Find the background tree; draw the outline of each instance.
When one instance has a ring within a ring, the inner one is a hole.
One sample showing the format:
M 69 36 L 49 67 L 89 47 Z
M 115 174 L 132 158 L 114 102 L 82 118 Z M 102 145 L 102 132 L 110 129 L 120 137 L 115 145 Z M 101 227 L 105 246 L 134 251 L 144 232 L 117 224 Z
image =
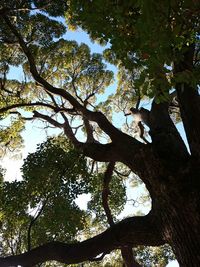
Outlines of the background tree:
M 56 1 L 52 4 L 48 0 L 42 4 L 38 1 L 10 1 L 2 4 L 0 13 L 2 18 L 1 34 L 2 64 L 1 92 L 2 104 L 1 108 L 2 118 L 12 115 L 15 121 L 23 121 L 33 119 L 41 119 L 62 130 L 66 136 L 80 152 L 96 161 L 105 162 L 120 162 L 124 164 L 144 182 L 152 199 L 152 209 L 148 215 L 131 217 L 116 224 L 100 234 L 87 240 L 72 244 L 60 242 L 49 242 L 20 255 L 2 258 L 0 262 L 2 266 L 18 265 L 27 266 L 51 260 L 55 260 L 69 264 L 90 260 L 124 246 L 158 246 L 167 243 L 171 245 L 178 261 L 182 267 L 191 266 L 199 266 L 200 259 L 199 250 L 200 245 L 199 234 L 199 209 L 200 205 L 199 192 L 199 175 L 200 127 L 199 118 L 200 112 L 198 87 L 199 83 L 199 2 L 190 0 L 186 1 L 131 1 L 127 3 L 118 1 L 96 1 L 89 2 L 77 1 Z M 135 118 L 135 122 L 138 127 L 140 140 L 135 139 L 129 132 L 124 132 L 111 123 L 111 115 L 105 105 L 99 103 L 97 98 L 112 81 L 112 73 L 107 70 L 100 55 L 90 55 L 88 47 L 60 39 L 65 29 L 61 22 L 56 21 L 53 17 L 65 15 L 72 26 L 80 25 L 90 33 L 92 37 L 103 43 L 110 41 L 111 48 L 105 52 L 105 57 L 120 68 L 118 93 L 105 103 L 117 102 L 119 108 L 131 100 L 130 109 Z M 27 78 L 26 82 L 7 81 L 6 75 L 10 65 L 22 66 Z M 177 111 L 184 126 L 189 147 L 189 152 L 169 114 Z M 152 101 L 149 110 L 139 106 L 146 97 Z M 120 92 L 124 87 L 128 92 L 123 102 Z M 78 133 L 81 128 L 86 135 L 84 142 Z M 102 107 L 108 112 L 108 118 L 100 111 Z M 18 136 L 22 127 L 18 127 Z M 145 137 L 146 129 L 150 129 Z M 39 8 L 43 12 L 36 12 Z M 131 106 L 135 102 L 135 107 Z
M 52 138 L 40 145 L 35 153 L 29 154 L 22 167 L 23 177 L 22 181 L 3 182 L 1 186 L 1 250 L 3 255 L 11 254 L 14 255 L 30 250 L 34 247 L 49 241 L 55 240 L 72 242 L 76 239 L 77 233 L 83 229 L 86 218 L 86 213 L 78 208 L 75 202 L 76 197 L 81 194 L 89 192 L 89 185 L 88 180 L 90 176 L 86 163 L 86 159 L 74 150 L 70 144 L 65 141 L 61 136 L 57 138 Z

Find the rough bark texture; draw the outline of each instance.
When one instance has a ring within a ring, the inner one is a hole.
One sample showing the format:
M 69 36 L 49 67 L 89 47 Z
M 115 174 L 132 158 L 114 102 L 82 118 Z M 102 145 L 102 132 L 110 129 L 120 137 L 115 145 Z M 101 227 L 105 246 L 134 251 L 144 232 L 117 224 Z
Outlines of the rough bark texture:
M 176 88 L 181 114 L 191 153 L 190 155 L 176 128 L 170 118 L 167 103 L 157 104 L 153 102 L 149 117 L 150 134 L 152 139 L 152 144 L 143 144 L 114 127 L 101 112 L 92 112 L 82 105 L 71 95 L 63 89 L 54 87 L 42 78 L 37 71 L 35 61 L 21 35 L 6 16 L 2 16 L 9 28 L 16 37 L 29 62 L 31 74 L 35 80 L 48 93 L 59 96 L 72 105 L 74 109 L 87 119 L 88 130 L 90 121 L 96 122 L 101 129 L 110 137 L 111 142 L 107 144 L 92 142 L 81 143 L 74 136 L 67 120 L 62 124 L 57 122 L 53 119 L 38 112 L 34 112 L 34 118 L 41 118 L 55 126 L 63 129 L 67 137 L 87 156 L 99 161 L 110 162 L 118 161 L 127 165 L 134 173 L 138 174 L 145 184 L 152 198 L 152 211 L 148 216 L 130 218 L 112 226 L 101 234 L 88 240 L 74 244 L 67 244 L 54 242 L 41 246 L 21 255 L 0 258 L 0 266 L 4 267 L 20 265 L 25 266 L 30 266 L 50 260 L 55 260 L 69 264 L 91 260 L 101 253 L 105 254 L 117 248 L 130 246 L 145 245 L 157 246 L 166 243 L 171 245 L 179 262 L 181 267 L 200 267 L 200 198 L 199 194 L 200 184 L 200 166 L 199 162 L 200 140 L 200 108 L 198 91 L 187 84 L 177 84 Z M 184 56 L 183 61 L 175 64 L 175 72 L 192 68 L 193 47 L 189 47 Z M 70 110 L 62 108 L 62 113 Z M 93 141 L 91 131 L 87 131 Z M 13 107 L 7 107 L 7 111 Z

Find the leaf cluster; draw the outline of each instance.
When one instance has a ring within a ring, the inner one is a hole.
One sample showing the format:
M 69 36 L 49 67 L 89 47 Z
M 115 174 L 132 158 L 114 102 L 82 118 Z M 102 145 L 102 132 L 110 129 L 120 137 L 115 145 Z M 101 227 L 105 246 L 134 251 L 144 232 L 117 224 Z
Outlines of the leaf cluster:
M 172 69 L 174 61 L 176 64 L 182 60 L 183 55 L 190 45 L 198 41 L 200 20 L 199 11 L 199 5 L 198 1 L 187 0 L 181 1 L 146 1 L 142 0 L 125 2 L 121 1 L 101 1 L 97 0 L 90 2 L 68 0 L 69 7 L 66 13 L 68 23 L 74 26 L 80 26 L 89 33 L 93 40 L 100 40 L 101 43 L 109 43 L 112 47 L 105 53 L 110 62 L 120 65 L 130 70 L 134 69 L 143 70 L 140 76 L 136 81 L 135 85 L 138 89 L 142 88 L 143 93 L 151 98 L 156 96 L 157 100 L 162 102 L 168 99 L 169 89 L 174 86 L 174 82 L 168 79 L 169 65 Z M 190 77 L 187 81 L 193 83 L 195 79 Z M 196 77 L 195 83 L 200 82 Z M 181 78 L 181 83 L 186 81 Z
M 56 138 L 50 138 L 44 143 L 40 145 L 35 153 L 29 154 L 22 167 L 23 177 L 22 181 L 2 182 L 1 186 L 0 195 L 1 208 L 0 212 L 1 216 L 1 228 L 2 244 L 6 253 L 11 253 L 15 254 L 27 250 L 28 236 L 28 230 L 31 225 L 31 242 L 32 246 L 37 246 L 45 242 L 54 240 L 67 241 L 74 240 L 77 234 L 77 231 L 83 229 L 86 214 L 76 205 L 75 200 L 78 195 L 89 191 L 88 180 L 90 175 L 88 172 L 86 161 L 80 153 L 74 149 L 70 143 L 61 136 Z M 4 245 L 10 241 L 9 247 Z M 19 245 L 14 246 L 12 242 Z

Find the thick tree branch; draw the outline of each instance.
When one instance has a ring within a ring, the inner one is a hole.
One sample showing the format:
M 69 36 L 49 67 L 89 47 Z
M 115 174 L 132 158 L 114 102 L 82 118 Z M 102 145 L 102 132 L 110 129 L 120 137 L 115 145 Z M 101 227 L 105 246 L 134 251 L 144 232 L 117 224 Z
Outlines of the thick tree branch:
M 120 161 L 121 159 L 121 158 L 115 144 L 113 143 L 104 144 L 96 143 L 85 143 L 79 142 L 77 146 L 77 147 L 84 155 L 89 157 L 95 160 L 96 161 L 105 162 L 116 161 Z
M 113 143 L 104 144 L 96 143 L 87 143 L 79 142 L 74 135 L 67 119 L 67 117 L 64 123 L 60 123 L 55 120 L 47 115 L 42 114 L 34 110 L 34 114 L 33 118 L 40 118 L 46 121 L 56 127 L 59 128 L 63 129 L 66 135 L 72 142 L 75 146 L 77 148 L 86 156 L 90 157 L 97 161 L 105 162 L 116 161 L 120 161 L 120 156 L 115 144 Z
M 55 120 L 47 115 L 34 111 L 34 114 L 33 119 L 36 118 L 40 118 L 58 128 L 64 129 L 63 130 L 67 137 L 71 140 L 75 147 L 79 149 L 84 155 L 89 157 L 97 161 L 105 162 L 116 161 L 120 161 L 120 156 L 115 144 L 113 143 L 104 144 L 96 143 L 87 143 L 79 142 L 74 135 L 72 129 L 69 124 L 69 123 L 66 117 L 64 123 L 60 123 Z
M 125 245 L 135 246 L 140 245 L 147 245 L 158 246 L 164 244 L 164 240 L 163 240 L 157 227 L 155 218 L 150 214 L 143 217 L 135 217 L 126 219 L 117 224 L 114 225 L 104 232 L 92 238 L 82 242 L 73 244 L 67 244 L 59 242 L 52 242 L 38 247 L 28 252 L 15 256 L 11 256 L 4 258 L 0 258 L 0 267 L 7 267 L 19 265 L 25 267 L 30 267 L 42 262 L 53 260 L 61 262 L 66 264 L 70 264 L 82 262 L 96 257 L 100 254 L 106 252 L 111 251 Z

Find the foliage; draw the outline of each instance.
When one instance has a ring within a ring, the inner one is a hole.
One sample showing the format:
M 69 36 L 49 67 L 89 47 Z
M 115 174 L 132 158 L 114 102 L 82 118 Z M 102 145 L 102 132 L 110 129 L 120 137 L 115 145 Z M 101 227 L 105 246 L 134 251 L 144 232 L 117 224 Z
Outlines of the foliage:
M 76 197 L 81 194 L 89 192 L 89 187 L 88 180 L 90 176 L 88 172 L 86 161 L 70 143 L 61 136 L 56 138 L 51 138 L 39 146 L 36 152 L 28 155 L 22 167 L 23 177 L 23 181 L 3 182 L 1 185 L 0 199 L 1 203 L 1 235 L 3 248 L 3 253 L 10 253 L 15 254 L 27 250 L 28 229 L 32 223 L 31 236 L 31 244 L 35 247 L 48 241 L 57 240 L 71 241 L 75 239 L 78 231 L 83 229 L 86 214 L 75 204 Z
M 0 196 L 1 206 L 1 251 L 2 255 L 10 254 L 14 255 L 27 250 L 28 240 L 28 231 L 31 224 L 31 246 L 34 247 L 49 241 L 55 240 L 72 241 L 78 237 L 78 232 L 82 231 L 82 236 L 90 226 L 97 227 L 97 221 L 106 224 L 106 220 L 102 206 L 101 194 L 102 190 L 102 178 L 103 174 L 96 175 L 89 173 L 86 159 L 72 145 L 64 136 L 50 138 L 45 142 L 39 145 L 35 152 L 27 156 L 21 169 L 22 173 L 22 181 L 4 182 L 2 179 Z M 122 210 L 125 200 L 125 188 L 118 177 L 114 175 L 110 189 L 112 193 L 110 200 L 110 207 L 116 216 Z M 91 199 L 88 205 L 88 211 L 92 216 L 79 209 L 75 202 L 76 198 L 83 193 L 91 193 Z M 85 221 L 89 221 L 89 226 Z M 104 223 L 101 221 L 103 217 Z
M 191 43 L 195 41 L 199 44 L 198 36 L 199 28 L 199 16 L 197 16 L 199 5 L 198 1 L 186 0 L 188 1 L 142 1 L 131 1 L 127 2 L 119 1 L 103 1 L 96 0 L 91 2 L 71 0 L 66 14 L 68 23 L 74 27 L 78 25 L 89 32 L 90 36 L 95 40 L 99 40 L 100 43 L 111 43 L 111 48 L 106 52 L 106 56 L 111 62 L 120 64 L 130 70 L 137 69 L 141 72 L 140 76 L 135 80 L 136 88 L 140 89 L 140 94 L 151 97 L 155 95 L 161 101 L 168 99 L 168 90 L 178 81 L 186 81 L 192 83 L 198 83 L 200 77 L 196 73 L 199 66 L 192 73 L 188 71 L 179 72 L 173 77 L 168 66 L 172 66 L 172 61 L 179 62 L 183 53 Z
M 17 148 L 22 148 L 23 142 L 23 140 L 21 136 L 21 133 L 24 129 L 24 122 L 17 119 L 11 119 L 11 122 L 9 126 L 5 127 L 6 126 L 0 127 L 0 149 L 1 149 L 0 153 L 0 157 L 4 156 L 6 152 L 9 152 L 5 149 L 9 148 L 9 151 L 12 152 Z
M 170 261 L 174 260 L 174 255 L 170 247 L 171 246 L 165 245 L 164 246 L 158 247 L 140 247 L 140 246 L 134 250 L 136 257 L 140 263 L 141 263 L 146 267 L 154 267 L 158 266 L 161 267 L 165 267 L 169 262 Z
M 98 95 L 103 93 L 105 89 L 110 83 L 112 79 L 112 72 L 107 70 L 106 71 L 106 66 L 102 61 L 102 55 L 95 53 L 91 55 L 89 47 L 85 44 L 78 45 L 75 41 L 69 41 L 61 39 L 56 42 L 47 46 L 38 49 L 38 47 L 31 47 L 36 54 L 36 58 L 37 66 L 43 76 L 52 84 L 56 86 L 62 86 L 71 93 L 76 96 L 82 101 L 92 99 L 91 104 L 95 100 Z

